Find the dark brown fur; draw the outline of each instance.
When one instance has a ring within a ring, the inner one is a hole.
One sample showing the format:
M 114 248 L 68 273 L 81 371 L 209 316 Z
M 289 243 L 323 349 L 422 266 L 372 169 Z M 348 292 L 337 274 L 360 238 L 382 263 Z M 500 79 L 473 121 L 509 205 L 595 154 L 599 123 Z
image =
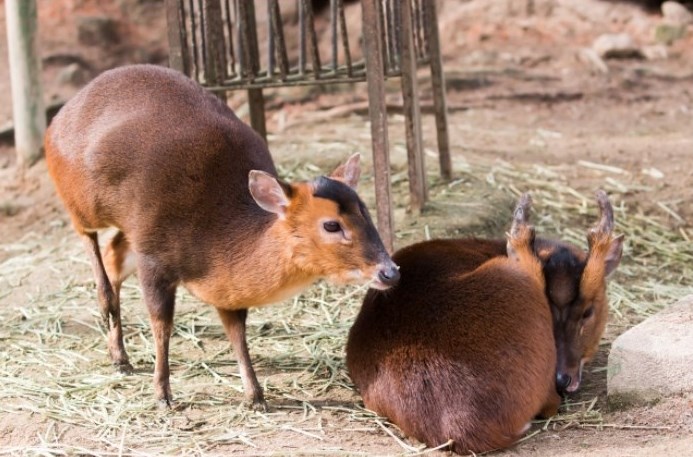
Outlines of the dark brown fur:
M 251 364 L 245 340 L 246 309 L 286 299 L 322 277 L 342 283 L 374 279 L 383 289 L 396 282 L 399 276 L 380 239 L 363 204 L 354 191 L 360 170 L 356 155 L 330 175 L 312 182 L 284 183 L 277 180 L 274 164 L 264 141 L 249 127 L 240 121 L 226 105 L 180 73 L 160 67 L 143 65 L 120 68 L 104 73 L 79 92 L 56 116 L 45 138 L 47 164 L 58 191 L 92 259 L 102 313 L 109 330 L 109 351 L 114 363 L 124 371 L 132 370 L 123 345 L 119 299 L 120 283 L 136 269 L 150 315 L 156 347 L 155 390 L 158 398 L 170 403 L 168 343 L 172 328 L 176 287 L 182 283 L 198 298 L 216 307 L 238 357 L 245 393 L 255 406 L 264 407 L 264 399 Z M 119 231 L 101 258 L 96 230 L 115 226 Z M 328 231 L 325 222 L 335 223 L 338 230 Z
M 386 292 L 369 291 L 349 336 L 347 347 L 347 364 L 352 378 L 362 394 L 366 407 L 388 418 L 406 433 L 434 447 L 453 439 L 452 449 L 458 453 L 480 452 L 509 446 L 521 436 L 530 420 L 539 413 L 549 416 L 555 414 L 560 400 L 554 384 L 556 358 L 549 307 L 545 296 L 541 266 L 531 249 L 533 231 L 526 226 L 519 234 L 511 234 L 508 241 L 514 252 L 510 257 L 490 255 L 491 259 L 481 259 L 495 251 L 495 243 L 480 241 L 481 256 L 469 244 L 455 240 L 435 240 L 412 245 L 397 252 L 394 257 L 400 266 L 401 284 Z
M 458 452 L 477 452 L 508 446 L 520 436 L 521 427 L 536 414 L 552 415 L 558 405 L 555 379 L 565 375 L 569 360 L 578 360 L 574 372 L 579 386 L 580 366 L 594 354 L 605 325 L 608 306 L 605 294 L 605 276 L 615 269 L 621 254 L 622 237 L 612 237 L 613 217 L 606 195 L 600 192 L 598 198 L 602 216 L 596 228 L 590 231 L 590 246 L 596 246 L 587 253 L 567 243 L 536 238 L 531 245 L 540 278 L 538 287 L 507 258 L 508 241 L 474 239 L 434 240 L 409 246 L 397 252 L 393 258 L 401 267 L 402 280 L 398 286 L 385 292 L 370 290 L 348 338 L 347 362 L 352 378 L 362 394 L 367 407 L 389 418 L 407 433 L 434 447 L 454 439 L 453 449 Z M 585 319 L 585 309 L 594 309 Z

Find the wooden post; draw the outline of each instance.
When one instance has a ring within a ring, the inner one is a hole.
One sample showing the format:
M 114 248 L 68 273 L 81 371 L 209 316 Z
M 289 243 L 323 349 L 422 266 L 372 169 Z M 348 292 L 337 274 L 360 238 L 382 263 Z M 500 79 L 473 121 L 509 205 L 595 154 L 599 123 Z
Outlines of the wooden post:
M 244 58 L 246 73 L 242 75 L 252 81 L 257 77 L 260 69 L 260 63 L 257 37 L 254 0 L 241 0 L 239 3 L 239 24 L 241 28 L 241 47 Z M 267 142 L 267 137 L 263 90 L 260 88 L 247 89 L 249 107 L 250 123 L 254 130 Z
M 387 120 L 387 112 L 385 100 L 385 88 L 383 52 L 379 14 L 382 14 L 380 0 L 362 0 L 362 13 L 364 45 L 369 103 L 369 113 L 371 124 L 371 135 L 373 151 L 373 159 L 378 230 L 385 246 L 391 253 L 393 249 L 393 217 L 391 203 L 391 191 Z
M 430 61 L 432 85 L 436 124 L 437 128 L 437 139 L 439 152 L 440 172 L 443 179 L 450 180 L 452 176 L 452 165 L 451 160 L 447 116 L 447 109 L 445 87 L 445 80 L 443 71 L 442 60 L 439 38 L 439 33 L 435 1 L 431 1 L 423 0 L 424 14 L 424 31 L 427 37 L 428 51 Z
M 401 38 L 397 40 L 400 47 L 400 54 L 401 82 L 405 120 L 406 143 L 407 147 L 410 200 L 410 208 L 414 214 L 420 213 L 428 197 L 427 188 L 427 181 L 423 151 L 419 95 L 418 90 L 416 58 L 414 48 L 414 36 L 412 8 L 410 0 L 401 0 L 401 28 L 398 32 Z
M 33 164 L 43 155 L 43 138 L 46 127 L 46 118 L 41 77 L 41 63 L 38 52 L 37 33 L 37 13 L 36 0 L 5 0 L 10 73 L 16 148 L 18 165 L 25 167 Z

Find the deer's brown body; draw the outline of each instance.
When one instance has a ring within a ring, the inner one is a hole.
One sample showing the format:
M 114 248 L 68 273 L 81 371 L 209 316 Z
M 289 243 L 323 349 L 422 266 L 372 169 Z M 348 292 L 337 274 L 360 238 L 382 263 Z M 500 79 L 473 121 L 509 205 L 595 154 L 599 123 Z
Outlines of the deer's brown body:
M 181 283 L 200 299 L 216 307 L 238 357 L 245 391 L 256 407 L 265 402 L 251 365 L 245 341 L 246 308 L 276 302 L 295 294 L 323 276 L 341 283 L 371 280 L 384 289 L 398 280 L 397 270 L 385 250 L 365 208 L 354 190 L 360 171 L 356 155 L 330 176 L 293 184 L 277 181 L 276 171 L 265 143 L 252 129 L 240 121 L 226 105 L 181 74 L 165 68 L 143 65 L 119 68 L 102 74 L 77 94 L 55 118 L 45 137 L 47 166 L 60 195 L 91 256 L 102 312 L 108 325 L 110 316 L 109 349 L 113 362 L 126 372 L 131 368 L 123 346 L 118 294 L 121 282 L 136 269 L 150 314 L 157 351 L 155 387 L 158 398 L 169 403 L 171 397 L 168 379 L 168 340 L 171 332 L 176 288 Z M 96 231 L 111 226 L 119 230 L 101 258 Z
M 385 292 L 369 291 L 349 336 L 347 347 L 347 364 L 352 378 L 362 394 L 366 407 L 389 418 L 407 434 L 435 447 L 453 439 L 452 449 L 461 453 L 486 451 L 509 446 L 518 439 L 534 415 L 554 415 L 560 401 L 557 391 L 566 390 L 567 385 L 561 385 L 561 360 L 576 359 L 575 376 L 577 386 L 582 363 L 595 353 L 606 321 L 605 275 L 617 265 L 621 250 L 621 238 L 611 238 L 611 228 L 601 223 L 591 234 L 589 255 L 566 243 L 534 238 L 532 229 L 517 214 L 526 218 L 529 204 L 520 202 L 508 241 L 470 239 L 429 241 L 406 247 L 392 257 L 400 265 L 402 278 L 397 286 Z M 604 194 L 599 195 L 604 220 L 611 218 L 611 208 Z

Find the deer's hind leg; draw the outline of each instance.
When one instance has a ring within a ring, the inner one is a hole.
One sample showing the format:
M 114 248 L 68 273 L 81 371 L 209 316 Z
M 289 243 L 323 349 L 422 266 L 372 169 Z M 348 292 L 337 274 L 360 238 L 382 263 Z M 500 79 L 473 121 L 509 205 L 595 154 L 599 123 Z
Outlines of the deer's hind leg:
M 98 243 L 98 236 L 96 232 L 85 232 L 81 235 L 90 258 L 97 288 L 98 300 L 104 327 L 108 334 L 108 344 L 109 354 L 113 364 L 121 373 L 130 374 L 133 370 L 124 347 L 122 327 L 120 312 L 120 286 L 127 275 L 123 269 L 129 248 L 129 244 L 122 233 L 118 232 L 108 245 L 105 256 L 106 266 L 101 255 Z

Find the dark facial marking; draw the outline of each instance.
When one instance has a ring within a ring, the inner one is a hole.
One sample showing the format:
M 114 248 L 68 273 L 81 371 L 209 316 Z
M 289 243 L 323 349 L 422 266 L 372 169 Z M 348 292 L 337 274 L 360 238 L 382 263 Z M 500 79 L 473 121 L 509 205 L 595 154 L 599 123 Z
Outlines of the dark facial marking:
M 580 293 L 580 281 L 585 267 L 585 263 L 578 259 L 570 249 L 559 245 L 543 265 L 543 270 L 546 280 L 546 293 L 553 305 L 564 308 L 575 302 L 578 298 Z
M 314 196 L 331 200 L 338 204 L 340 214 L 353 212 L 357 209 L 360 199 L 354 190 L 342 182 L 322 176 L 315 181 L 315 187 Z

